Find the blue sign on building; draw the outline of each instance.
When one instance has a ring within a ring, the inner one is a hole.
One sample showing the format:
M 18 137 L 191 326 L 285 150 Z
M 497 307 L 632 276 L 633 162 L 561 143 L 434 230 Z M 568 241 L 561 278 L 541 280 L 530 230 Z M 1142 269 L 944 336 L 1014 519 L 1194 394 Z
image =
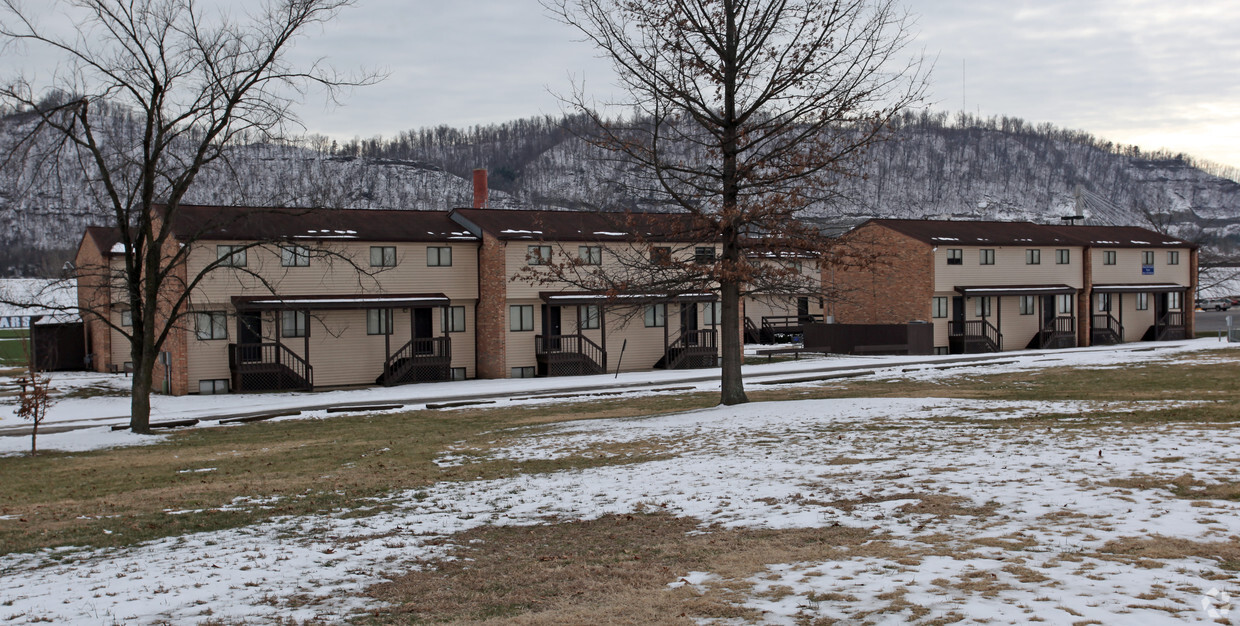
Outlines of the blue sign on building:
M 1142 275 L 1154 275 L 1154 266 L 1150 265 L 1142 265 Z

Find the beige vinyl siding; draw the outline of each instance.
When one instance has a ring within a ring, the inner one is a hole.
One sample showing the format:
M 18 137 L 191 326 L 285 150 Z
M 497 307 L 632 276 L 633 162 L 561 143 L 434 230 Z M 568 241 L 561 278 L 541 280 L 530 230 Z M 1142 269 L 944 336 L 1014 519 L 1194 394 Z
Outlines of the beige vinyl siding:
M 1082 288 L 1083 249 L 1078 247 L 1067 247 L 1071 252 L 1069 264 L 1060 265 L 1055 262 L 1056 250 L 1064 247 L 1016 246 L 968 246 L 940 243 L 934 253 L 936 293 L 953 291 L 958 286 L 974 286 L 1001 285 L 1005 286 L 1065 284 L 1078 289 Z M 963 249 L 963 263 L 959 265 L 947 265 L 947 251 L 950 247 Z M 979 265 L 980 249 L 995 249 L 995 265 Z M 1041 263 L 1037 265 L 1026 265 L 1026 249 L 1041 249 Z
M 1161 295 L 1153 293 L 1148 294 L 1148 306 L 1146 310 L 1137 310 L 1138 293 L 1116 293 L 1112 296 L 1112 307 L 1111 316 L 1121 323 L 1124 331 L 1121 341 L 1128 342 L 1140 341 L 1145 333 L 1154 323 L 1155 300 Z M 1102 314 L 1098 309 L 1097 294 L 1091 298 L 1090 307 L 1092 313 Z
M 996 317 L 990 318 L 991 322 L 996 324 L 1003 335 L 1003 351 L 1023 350 L 1037 333 L 1041 326 L 1042 318 L 1039 314 L 1038 304 L 1035 302 L 1033 315 L 1020 315 L 1020 296 L 1004 296 L 994 300 L 994 310 Z M 998 326 L 998 316 L 1001 308 L 1002 325 Z M 1042 296 L 1034 296 L 1040 299 Z
M 947 317 L 941 318 L 933 318 L 933 301 L 926 303 L 926 307 L 929 312 L 927 320 L 933 322 L 933 347 L 949 347 L 949 342 L 950 332 L 949 323 L 951 319 L 952 311 L 952 298 L 959 295 L 953 291 L 934 292 L 933 297 L 943 297 L 947 298 Z
M 117 366 L 122 372 L 125 363 L 131 361 L 131 344 L 129 339 L 119 329 L 121 322 L 121 308 L 114 308 L 111 314 L 111 320 L 114 326 L 107 328 L 111 335 L 110 345 L 111 347 L 111 364 Z M 132 333 L 133 326 L 126 327 L 126 332 Z
M 476 300 L 478 296 L 477 277 L 477 243 L 462 243 L 308 242 L 297 242 L 312 249 L 309 265 L 304 267 L 282 267 L 279 246 L 263 246 L 248 249 L 246 268 L 220 268 L 207 275 L 192 295 L 194 302 L 229 302 L 232 296 L 258 296 L 270 294 L 270 290 L 248 272 L 258 273 L 282 295 L 316 295 L 372 293 L 442 293 L 454 300 Z M 189 276 L 194 276 L 216 259 L 216 245 L 242 245 L 241 241 L 203 241 L 195 243 L 189 262 Z M 370 249 L 372 245 L 397 247 L 397 266 L 389 268 L 370 268 Z M 452 247 L 452 266 L 427 267 L 427 246 Z M 323 257 L 323 250 L 330 250 L 331 257 Z
M 1100 246 L 1091 250 L 1093 282 L 1099 284 L 1176 283 L 1187 287 L 1190 283 L 1190 250 L 1185 248 L 1108 248 Z M 1142 253 L 1146 251 L 1154 251 L 1154 275 L 1142 275 Z M 1167 265 L 1167 250 L 1180 250 L 1180 263 L 1176 265 Z M 1103 265 L 1104 253 L 1112 249 L 1116 254 L 1116 265 Z
M 756 325 L 761 326 L 761 317 L 766 316 L 797 316 L 797 300 L 800 296 L 757 295 L 745 298 L 745 316 Z M 809 315 L 819 315 L 823 314 L 822 300 L 817 297 L 808 297 L 809 309 Z
M 228 345 L 236 342 L 236 318 L 231 312 L 231 304 L 202 304 L 195 311 L 227 311 L 227 339 L 203 340 L 198 339 L 196 331 L 196 319 L 192 314 L 185 318 L 188 379 L 190 393 L 197 393 L 199 380 L 231 378 L 228 360 Z
M 506 372 L 510 372 L 513 367 L 537 367 L 535 337 L 543 333 L 541 309 L 542 302 L 536 298 L 514 298 L 512 294 L 513 288 L 521 283 L 511 282 L 509 286 L 509 297 L 505 306 L 505 320 L 503 328 L 507 334 L 506 341 L 506 357 L 507 363 Z M 531 306 L 533 317 L 533 330 L 527 331 L 511 331 L 511 307 L 522 305 Z M 571 328 L 562 318 L 562 332 L 566 332 Z

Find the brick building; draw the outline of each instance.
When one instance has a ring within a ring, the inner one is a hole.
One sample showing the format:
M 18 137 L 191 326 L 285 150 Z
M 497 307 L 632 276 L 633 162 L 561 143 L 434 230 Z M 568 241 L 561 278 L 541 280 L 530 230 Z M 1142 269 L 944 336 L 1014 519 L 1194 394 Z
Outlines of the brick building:
M 955 221 L 874 219 L 860 225 L 840 238 L 840 257 L 823 267 L 823 285 L 833 296 L 828 314 L 840 323 L 897 324 L 919 321 L 934 323 L 934 346 L 937 353 L 979 352 L 1108 344 L 1131 341 L 1175 339 L 1193 336 L 1191 305 L 1197 274 L 1197 246 L 1143 228 L 1099 226 L 1050 226 L 1024 222 Z

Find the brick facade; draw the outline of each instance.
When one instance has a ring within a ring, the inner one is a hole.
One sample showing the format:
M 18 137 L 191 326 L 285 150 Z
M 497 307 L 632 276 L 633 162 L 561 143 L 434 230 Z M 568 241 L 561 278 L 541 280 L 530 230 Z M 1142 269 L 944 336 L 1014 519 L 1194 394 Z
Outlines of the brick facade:
M 883 227 L 868 224 L 843 236 L 837 248 L 837 262 L 824 264 L 822 283 L 833 301 L 831 313 L 837 323 L 902 324 L 915 320 L 929 321 L 934 285 L 932 246 Z
M 478 378 L 507 378 L 509 373 L 507 369 L 507 294 L 508 272 L 506 264 L 506 244 L 489 233 L 483 233 L 478 262 L 479 299 L 476 314 L 476 366 Z
M 107 372 L 111 361 L 112 348 L 111 343 L 111 330 L 102 317 L 88 313 L 96 310 L 106 315 L 110 310 L 111 296 L 110 286 L 106 278 L 108 271 L 108 251 L 100 248 L 101 243 L 95 235 L 94 228 L 85 233 L 74 261 L 74 265 L 77 270 L 77 284 L 78 306 L 82 314 L 86 350 L 92 371 Z

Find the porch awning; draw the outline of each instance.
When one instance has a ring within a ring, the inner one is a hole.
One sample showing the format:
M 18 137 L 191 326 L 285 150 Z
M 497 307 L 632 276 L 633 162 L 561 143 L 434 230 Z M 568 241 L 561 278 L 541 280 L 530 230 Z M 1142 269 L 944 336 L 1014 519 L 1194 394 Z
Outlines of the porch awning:
M 966 297 L 984 296 L 1043 295 L 1072 294 L 1076 293 L 1077 289 L 1067 285 L 1061 284 L 1057 285 L 1030 285 L 1008 286 L 956 286 L 955 291 Z
M 664 302 L 712 302 L 718 300 L 718 295 L 711 293 L 664 294 L 654 293 L 630 294 L 618 294 L 614 295 L 586 292 L 540 292 L 539 297 L 549 305 L 562 306 L 597 304 L 635 305 Z
M 1162 283 L 1158 284 L 1124 284 L 1096 285 L 1092 288 L 1095 293 L 1159 293 L 1181 291 L 1187 290 L 1188 286 L 1171 283 Z
M 440 294 L 368 294 L 334 295 L 270 296 L 235 296 L 231 299 L 237 311 L 289 310 L 311 309 L 316 310 L 332 310 L 386 308 L 431 307 L 450 305 L 450 300 L 446 295 Z

